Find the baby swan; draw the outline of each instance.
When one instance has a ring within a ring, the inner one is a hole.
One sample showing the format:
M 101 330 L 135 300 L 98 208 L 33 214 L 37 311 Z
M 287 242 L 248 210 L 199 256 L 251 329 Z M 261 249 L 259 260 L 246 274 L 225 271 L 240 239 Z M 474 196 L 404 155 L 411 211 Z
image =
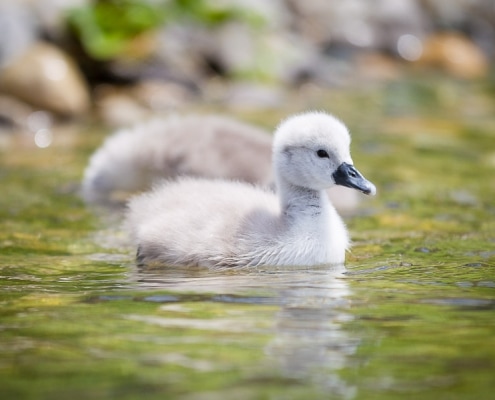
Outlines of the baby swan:
M 342 264 L 345 259 L 345 251 L 349 244 L 349 238 L 345 225 L 328 199 L 325 189 L 337 185 L 347 186 L 372 195 L 376 192 L 374 185 L 368 181 L 354 168 L 350 153 L 350 136 L 346 127 L 333 116 L 320 112 L 309 112 L 293 116 L 282 122 L 276 130 L 273 145 L 273 166 L 278 196 L 269 191 L 244 183 L 216 180 L 185 178 L 172 182 L 166 182 L 149 192 L 133 198 L 129 203 L 127 221 L 132 236 L 138 247 L 137 258 L 140 264 L 156 263 L 170 265 L 216 267 L 234 267 L 268 265 L 305 266 L 323 264 Z
M 82 196 L 87 203 L 99 205 L 123 205 L 132 194 L 149 190 L 157 181 L 185 176 L 239 180 L 268 186 L 271 182 L 271 136 L 259 128 L 230 118 L 214 115 L 192 115 L 182 116 L 174 115 L 167 118 L 155 118 L 141 123 L 129 128 L 120 130 L 106 139 L 90 158 L 82 183 Z

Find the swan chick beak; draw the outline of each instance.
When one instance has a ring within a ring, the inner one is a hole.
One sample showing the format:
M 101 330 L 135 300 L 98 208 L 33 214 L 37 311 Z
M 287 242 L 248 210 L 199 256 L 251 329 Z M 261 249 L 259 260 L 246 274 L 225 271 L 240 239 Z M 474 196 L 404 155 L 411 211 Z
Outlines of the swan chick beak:
M 356 189 L 367 195 L 376 195 L 376 188 L 374 184 L 369 181 L 352 165 L 344 162 L 340 165 L 332 175 L 336 184 Z

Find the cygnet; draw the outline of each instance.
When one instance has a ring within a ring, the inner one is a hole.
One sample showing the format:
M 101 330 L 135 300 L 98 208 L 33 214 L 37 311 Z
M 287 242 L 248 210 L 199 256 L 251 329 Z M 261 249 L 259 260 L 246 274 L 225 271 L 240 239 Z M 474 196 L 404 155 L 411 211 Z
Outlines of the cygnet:
M 143 265 L 157 264 L 164 265 L 216 267 L 250 267 L 263 265 L 282 266 L 305 266 L 325 264 L 342 264 L 345 260 L 345 252 L 349 245 L 349 237 L 344 223 L 329 200 L 325 190 L 335 185 L 346 186 L 371 195 L 376 194 L 375 186 L 364 178 L 354 167 L 350 153 L 350 136 L 344 124 L 331 115 L 321 112 L 309 112 L 290 117 L 279 125 L 274 136 L 272 157 L 276 188 L 276 193 L 245 183 L 222 180 L 210 180 L 188 177 L 162 183 L 151 191 L 131 199 L 128 206 L 127 224 L 137 248 L 137 261 Z
M 164 179 L 174 179 L 180 176 L 202 177 L 211 179 L 218 178 L 244 181 L 258 185 L 274 187 L 271 158 L 272 136 L 261 128 L 227 117 L 215 115 L 176 115 L 165 118 L 156 118 L 116 132 L 107 138 L 91 157 L 84 174 L 82 185 L 82 194 L 87 203 L 120 205 L 125 203 L 131 195 L 151 189 L 153 184 Z M 358 192 L 341 186 L 334 186 L 328 193 L 333 204 L 342 215 L 351 214 L 357 209 L 361 196 Z
M 271 149 L 271 137 L 263 130 L 230 118 L 213 115 L 191 115 L 189 116 L 171 116 L 167 118 L 157 118 L 138 124 L 131 128 L 121 130 L 110 136 L 92 156 L 85 171 L 82 186 L 82 193 L 85 200 L 90 203 L 123 203 L 133 194 L 150 189 L 155 181 L 186 176 L 239 180 L 268 186 L 272 180 L 270 159 Z

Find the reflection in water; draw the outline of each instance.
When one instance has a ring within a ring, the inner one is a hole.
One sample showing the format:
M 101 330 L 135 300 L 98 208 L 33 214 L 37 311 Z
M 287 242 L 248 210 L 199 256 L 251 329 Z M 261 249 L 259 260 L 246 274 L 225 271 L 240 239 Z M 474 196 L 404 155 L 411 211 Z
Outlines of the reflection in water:
M 282 290 L 281 294 L 285 300 L 285 304 L 281 309 L 277 318 L 276 335 L 268 350 L 271 355 L 279 361 L 285 374 L 298 378 L 311 379 L 332 393 L 336 393 L 346 398 L 352 398 L 355 393 L 355 388 L 348 386 L 338 375 L 337 370 L 344 367 L 348 356 L 356 351 L 358 342 L 350 336 L 342 327 L 342 323 L 351 320 L 352 316 L 345 311 L 348 306 L 350 291 L 346 282 L 341 275 L 343 271 L 329 273 L 320 271 L 320 273 L 312 273 L 299 280 L 299 285 Z
M 356 352 L 359 341 L 343 329 L 343 323 L 352 319 L 351 314 L 345 311 L 349 306 L 350 290 L 344 276 L 345 267 L 329 267 L 277 269 L 233 270 L 218 272 L 196 269 L 141 270 L 133 277 L 140 289 L 163 289 L 189 293 L 194 292 L 215 294 L 211 300 L 223 302 L 239 302 L 263 305 L 274 304 L 280 307 L 272 326 L 273 336 L 265 350 L 270 360 L 274 362 L 285 377 L 313 382 L 323 389 L 345 398 L 352 398 L 357 390 L 339 377 L 338 370 L 346 366 L 348 357 Z M 246 324 L 247 330 L 257 325 L 255 320 L 252 324 Z M 217 321 L 219 325 L 228 329 L 223 323 L 228 321 Z

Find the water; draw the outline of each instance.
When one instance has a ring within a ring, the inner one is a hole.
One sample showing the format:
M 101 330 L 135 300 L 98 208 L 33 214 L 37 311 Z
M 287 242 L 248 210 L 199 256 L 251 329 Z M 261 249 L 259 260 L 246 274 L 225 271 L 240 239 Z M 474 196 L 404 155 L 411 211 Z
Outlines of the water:
M 354 133 L 353 152 L 361 170 L 379 186 L 378 198 L 364 200 L 358 216 L 347 220 L 355 244 L 345 267 L 321 268 L 264 269 L 216 272 L 198 269 L 136 269 L 132 253 L 118 227 L 119 216 L 88 209 L 78 197 L 78 183 L 87 157 L 103 137 L 104 131 L 90 127 L 66 127 L 52 133 L 53 145 L 38 149 L 30 135 L 2 135 L 0 218 L 0 398 L 33 399 L 171 399 L 408 399 L 486 399 L 493 395 L 495 362 L 495 204 L 492 197 L 495 184 L 494 97 L 480 86 L 439 80 L 431 87 L 422 82 L 409 81 L 359 92 L 326 93 L 307 100 L 318 107 L 332 110 L 346 120 Z M 243 117 L 273 125 L 279 117 L 253 113 Z

